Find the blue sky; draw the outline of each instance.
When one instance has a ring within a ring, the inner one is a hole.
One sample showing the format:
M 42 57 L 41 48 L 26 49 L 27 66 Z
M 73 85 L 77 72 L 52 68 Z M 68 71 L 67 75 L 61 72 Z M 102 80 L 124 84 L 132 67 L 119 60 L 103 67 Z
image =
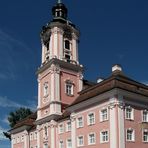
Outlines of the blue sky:
M 148 27 L 148 0 L 126 0 L 122 1 L 116 0 L 95 0 L 91 1 L 77 0 L 63 0 L 69 10 L 69 18 L 79 28 L 81 33 L 79 51 L 80 62 L 85 66 L 85 78 L 96 82 L 97 77 L 108 77 L 111 73 L 111 69 L 112 65 L 117 63 L 122 65 L 124 73 L 136 80 L 147 84 L 148 82 Z M 0 113 L 1 111 L 0 120 L 0 143 L 3 148 L 9 148 L 10 146 L 9 142 L 2 137 L 1 131 L 9 129 L 6 118 L 9 112 L 14 110 L 21 106 L 27 106 L 34 109 L 37 103 L 37 82 L 35 73 L 40 64 L 41 58 L 41 47 L 39 35 L 42 26 L 51 20 L 51 9 L 56 0 L 22 0 L 24 1 L 16 0 L 1 0 L 0 3 Z

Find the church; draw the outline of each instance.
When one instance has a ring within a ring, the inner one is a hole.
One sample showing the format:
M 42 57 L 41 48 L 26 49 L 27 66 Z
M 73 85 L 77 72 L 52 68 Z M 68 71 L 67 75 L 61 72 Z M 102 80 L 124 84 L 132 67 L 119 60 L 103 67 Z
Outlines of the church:
M 108 78 L 104 79 L 100 79 L 95 83 L 85 80 L 83 76 L 84 68 L 79 62 L 78 54 L 79 32 L 75 24 L 68 20 L 68 9 L 62 1 L 58 0 L 56 4 L 53 6 L 52 11 L 53 19 L 43 27 L 40 34 L 42 47 L 41 64 L 37 71 L 38 91 L 38 104 L 36 112 L 16 124 L 13 129 L 10 130 L 11 138 L 11 148 L 80 148 L 78 147 L 90 148 L 148 148 L 148 86 L 134 80 L 126 76 L 123 71 L 121 66 L 118 64 L 112 66 L 112 72 Z

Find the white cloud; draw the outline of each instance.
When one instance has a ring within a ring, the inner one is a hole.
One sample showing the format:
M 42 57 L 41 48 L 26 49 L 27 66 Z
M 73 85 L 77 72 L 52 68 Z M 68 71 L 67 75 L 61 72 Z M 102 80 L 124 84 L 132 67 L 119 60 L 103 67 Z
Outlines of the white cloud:
M 148 86 L 148 81 L 146 80 L 147 81 L 142 81 L 142 83 Z
M 17 108 L 23 106 L 20 104 L 10 100 L 6 97 L 4 97 L 0 96 L 0 107 L 12 107 Z
M 27 103 L 27 105 L 21 104 L 11 100 L 6 97 L 4 97 L 0 96 L 0 107 L 9 108 L 18 108 L 22 107 L 29 108 L 33 111 L 35 111 L 37 107 L 37 100 L 36 99 L 32 100 L 28 100 Z M 2 120 L 5 121 L 6 123 L 6 120 Z
M 9 140 L 4 136 L 3 132 L 6 132 L 8 130 L 6 129 L 5 129 L 0 126 L 0 141 Z
M 3 122 L 7 124 L 9 124 L 8 118 L 8 114 L 7 117 L 6 115 L 2 121 Z

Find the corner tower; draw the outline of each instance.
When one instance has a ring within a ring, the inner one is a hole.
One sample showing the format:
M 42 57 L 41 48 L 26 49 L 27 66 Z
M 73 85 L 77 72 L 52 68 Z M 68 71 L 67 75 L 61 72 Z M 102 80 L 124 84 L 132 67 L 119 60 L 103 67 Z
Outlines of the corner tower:
M 79 64 L 78 55 L 78 48 L 79 32 L 75 25 L 69 21 L 67 15 L 68 15 L 68 11 L 65 5 L 59 0 L 58 0 L 55 6 L 53 6 L 52 11 L 53 18 L 51 22 L 47 23 L 47 25 L 43 27 L 40 36 L 41 36 L 42 50 L 42 56 L 41 65 L 37 71 L 38 79 L 38 112 L 37 121 L 40 121 L 41 124 L 45 117 L 48 121 L 52 120 L 56 120 L 64 111 L 66 106 L 72 103 L 78 95 L 78 92 L 82 90 L 83 78 L 82 74 L 83 70 L 82 66 Z

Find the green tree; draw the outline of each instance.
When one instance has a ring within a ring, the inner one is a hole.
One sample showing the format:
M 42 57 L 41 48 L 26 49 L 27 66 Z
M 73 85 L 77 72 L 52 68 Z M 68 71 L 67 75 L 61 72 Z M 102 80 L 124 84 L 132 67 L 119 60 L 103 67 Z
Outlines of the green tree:
M 25 118 L 29 115 L 33 113 L 29 108 L 26 108 L 22 107 L 17 110 L 13 112 L 10 112 L 8 116 L 9 125 L 12 129 L 17 123 L 17 122 Z
M 33 113 L 29 108 L 26 108 L 22 107 L 13 112 L 10 112 L 8 116 L 9 126 L 12 128 L 20 121 L 22 120 Z M 3 133 L 5 137 L 10 139 L 11 141 L 11 137 L 9 133 L 7 132 L 3 132 Z

